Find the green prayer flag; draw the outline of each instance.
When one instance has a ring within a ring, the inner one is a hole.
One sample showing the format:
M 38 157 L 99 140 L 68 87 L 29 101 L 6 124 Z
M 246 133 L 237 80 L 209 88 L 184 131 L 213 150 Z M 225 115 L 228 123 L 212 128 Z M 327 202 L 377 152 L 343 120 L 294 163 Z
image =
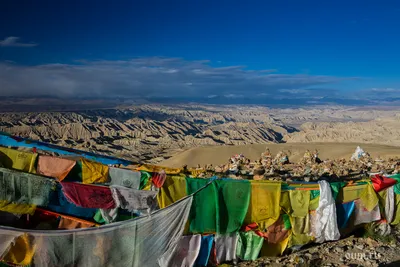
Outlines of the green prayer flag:
M 393 190 L 394 188 L 394 193 L 396 194 L 400 194 L 400 174 L 398 174 L 389 176 L 388 177 L 396 180 L 398 182 L 394 185 Z
M 311 200 L 312 200 L 318 197 L 319 195 L 320 197 L 320 190 L 311 190 L 310 193 Z
M 246 216 L 250 200 L 251 186 L 249 181 L 245 180 L 218 179 L 201 191 L 194 195 L 192 206 L 189 217 L 190 229 L 190 233 L 218 233 L 222 234 L 235 232 L 239 231 Z M 192 194 L 209 183 L 210 179 L 191 178 L 187 178 L 187 190 L 188 194 Z
M 100 224 L 104 224 L 105 222 L 105 221 L 102 216 L 100 210 L 101 209 L 98 209 L 93 218 L 94 220 L 95 221 Z
M 332 192 L 332 197 L 336 200 L 339 193 L 342 187 L 343 188 L 346 184 L 346 182 L 332 182 L 334 183 L 330 183 L 331 188 Z
M 249 231 L 250 232 L 240 232 L 239 235 L 236 252 L 237 257 L 243 260 L 256 260 L 258 257 L 261 249 L 263 245 L 264 239 L 253 232 Z
M 82 182 L 82 164 L 81 160 L 77 160 L 75 165 L 68 174 L 63 181 L 71 181 Z
M 284 223 L 284 227 L 287 231 L 288 230 L 292 228 L 289 215 L 287 214 L 282 214 L 282 218 Z
M 247 214 L 248 208 L 250 201 L 251 189 L 251 185 L 249 181 L 245 180 L 220 179 L 215 181 L 217 187 L 218 193 L 218 202 L 216 215 L 217 217 L 217 232 L 222 234 L 226 233 L 230 233 L 239 231 Z
M 212 233 L 216 232 L 216 223 L 217 201 L 217 190 L 215 181 L 204 189 L 194 195 L 193 198 L 192 205 L 189 216 L 190 228 L 189 227 L 190 232 L 195 234 L 200 233 Z M 193 178 L 186 178 L 186 182 L 188 195 L 192 194 L 198 190 L 206 185 L 209 181 L 209 179 Z
M 131 214 L 121 213 L 119 209 L 119 211 L 117 215 L 116 220 L 117 222 L 132 219 L 137 217 L 137 215 L 135 214 Z M 98 209 L 93 218 L 94 221 L 100 224 L 106 224 L 105 220 L 104 219 L 101 214 L 100 209 Z
M 145 187 L 148 182 L 148 181 L 151 177 L 151 176 L 148 172 L 144 171 L 141 171 L 141 178 L 140 183 L 139 190 L 141 190 Z

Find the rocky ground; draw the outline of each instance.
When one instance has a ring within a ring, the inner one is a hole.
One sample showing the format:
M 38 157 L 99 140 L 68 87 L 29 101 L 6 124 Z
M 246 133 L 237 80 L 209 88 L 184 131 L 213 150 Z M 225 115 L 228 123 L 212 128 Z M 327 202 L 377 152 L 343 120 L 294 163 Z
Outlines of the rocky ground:
M 279 257 L 266 257 L 253 261 L 241 262 L 231 265 L 244 267 L 269 266 L 289 266 L 294 267 L 317 266 L 344 267 L 369 266 L 373 267 L 382 266 L 400 266 L 400 236 L 399 227 L 392 227 L 389 234 L 383 235 L 374 230 L 376 226 L 371 225 L 358 231 L 353 235 L 337 241 L 320 244 L 312 244 L 304 247 L 296 251 L 290 250 L 285 251 L 286 255 Z
M 371 174 L 379 174 L 390 175 L 400 173 L 400 162 L 398 147 L 391 147 L 396 156 L 392 157 L 387 157 L 390 153 L 388 149 L 379 152 L 387 153 L 385 157 L 373 156 L 358 146 L 353 154 L 346 157 L 339 157 L 331 159 L 325 159 L 321 157 L 317 149 L 311 151 L 307 149 L 302 157 L 296 157 L 296 160 L 291 159 L 289 151 L 282 150 L 276 153 L 271 153 L 269 148 L 273 146 L 268 144 L 268 148 L 261 153 L 261 155 L 254 160 L 246 157 L 248 155 L 242 153 L 234 154 L 227 158 L 224 164 L 212 164 L 212 161 L 216 162 L 215 157 L 220 159 L 224 153 L 220 153 L 220 150 L 217 146 L 212 152 L 212 156 L 198 149 L 188 151 L 193 153 L 182 153 L 160 164 L 164 166 L 180 167 L 185 166 L 185 171 L 188 176 L 195 172 L 196 177 L 204 178 L 208 178 L 216 176 L 237 179 L 272 180 L 276 180 L 289 182 L 296 181 L 303 181 L 307 182 L 325 179 L 332 182 L 339 181 L 351 181 L 368 178 Z M 187 164 L 187 159 L 196 161 L 209 160 L 209 163 L 203 165 L 199 163 L 195 167 Z M 332 153 L 332 148 L 327 148 L 327 144 L 321 145 Z M 333 144 L 334 148 L 337 149 L 341 144 Z M 282 144 L 276 146 L 283 148 Z
M 396 241 L 389 243 L 379 241 L 369 238 L 358 238 L 353 236 L 348 238 L 334 242 L 330 242 L 293 252 L 286 256 L 270 258 L 261 258 L 256 261 L 248 262 L 239 262 L 237 266 L 245 267 L 268 266 L 327 266 L 335 267 L 356 266 L 400 266 L 400 254 L 399 243 Z

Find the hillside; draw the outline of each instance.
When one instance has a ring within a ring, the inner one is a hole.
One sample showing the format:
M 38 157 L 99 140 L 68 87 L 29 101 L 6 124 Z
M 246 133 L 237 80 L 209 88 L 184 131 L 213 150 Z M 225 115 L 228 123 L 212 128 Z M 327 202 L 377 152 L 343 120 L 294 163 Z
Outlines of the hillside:
M 239 145 L 261 143 L 281 142 L 284 135 L 295 130 L 274 119 L 268 115 L 251 108 L 222 108 L 199 106 L 182 107 L 154 106 L 144 105 L 136 108 L 124 109 L 109 109 L 68 112 L 0 113 L 0 130 L 11 134 L 66 146 L 114 155 L 138 161 L 142 160 L 157 162 L 166 158 L 178 151 L 193 147 L 223 145 Z
M 169 167 L 181 167 L 186 164 L 190 167 L 195 167 L 198 163 L 202 166 L 209 164 L 217 165 L 226 164 L 232 155 L 243 153 L 248 158 L 254 161 L 259 159 L 262 152 L 264 152 L 267 147 L 270 149 L 272 155 L 276 155 L 280 150 L 289 151 L 290 156 L 289 157 L 290 161 L 297 162 L 302 158 L 307 148 L 311 151 L 318 149 L 321 160 L 330 159 L 337 159 L 344 158 L 349 160 L 358 144 L 359 143 L 287 143 L 283 144 L 261 144 L 234 146 L 210 147 L 202 147 L 190 149 L 161 162 L 161 165 Z M 399 155 L 400 147 L 380 145 L 366 144 L 361 147 L 370 153 L 373 158 L 377 157 L 386 158 Z
M 278 143 L 341 142 L 400 145 L 400 116 L 395 116 L 399 111 L 395 109 L 333 106 L 324 107 L 284 108 L 269 108 L 261 106 L 223 106 L 194 104 L 188 105 L 164 105 L 148 104 L 126 105 L 113 108 L 85 109 L 84 102 L 78 110 L 65 112 L 10 112 L 0 113 L 0 130 L 12 134 L 65 146 L 117 156 L 136 161 L 143 161 L 151 163 L 159 163 L 183 151 L 197 147 L 238 146 L 260 144 L 263 150 L 266 144 Z M 250 156 L 252 151 L 238 151 Z M 258 148 L 254 155 L 258 156 L 261 152 Z M 61 105 L 55 101 L 55 107 Z M 224 147 L 221 151 L 231 149 Z M 217 155 L 215 161 L 220 162 Z M 223 160 L 227 159 L 224 155 Z
M 400 146 L 400 114 L 395 116 L 383 118 L 378 118 L 374 120 L 363 122 L 325 122 L 317 123 L 307 122 L 300 127 L 299 132 L 291 133 L 285 136 L 284 140 L 289 143 L 310 142 L 351 142 L 375 144 L 383 144 L 387 145 Z

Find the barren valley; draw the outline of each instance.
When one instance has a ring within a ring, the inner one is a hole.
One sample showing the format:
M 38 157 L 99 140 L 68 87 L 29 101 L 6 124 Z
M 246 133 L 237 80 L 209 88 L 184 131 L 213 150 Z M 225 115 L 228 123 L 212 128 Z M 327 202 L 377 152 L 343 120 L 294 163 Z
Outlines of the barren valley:
M 136 161 L 159 163 L 186 150 L 198 147 L 223 146 L 242 146 L 229 151 L 240 153 L 239 149 L 244 150 L 243 146 L 261 144 L 284 143 L 290 144 L 323 142 L 350 143 L 353 150 L 355 145 L 364 143 L 400 146 L 400 109 L 345 107 L 340 106 L 299 108 L 269 108 L 261 106 L 222 106 L 194 104 L 190 105 L 172 105 L 139 104 L 132 106 L 127 105 L 111 108 L 101 108 L 63 112 L 50 111 L 22 112 L 5 112 L 0 114 L 0 130 L 11 134 L 65 146 L 117 156 Z M 218 155 L 218 149 L 213 155 Z

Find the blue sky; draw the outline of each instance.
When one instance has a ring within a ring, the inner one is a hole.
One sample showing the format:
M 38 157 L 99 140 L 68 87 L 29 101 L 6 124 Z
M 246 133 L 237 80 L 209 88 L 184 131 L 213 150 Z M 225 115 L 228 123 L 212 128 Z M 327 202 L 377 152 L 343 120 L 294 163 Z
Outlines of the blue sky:
M 41 0 L 35 1 L 5 0 L 0 2 L 0 87 L 2 95 L 51 94 L 62 96 L 72 96 L 76 94 L 130 96 L 186 96 L 190 97 L 222 95 L 232 97 L 250 96 L 255 97 L 304 98 L 318 98 L 330 96 L 345 98 L 375 98 L 400 96 L 400 34 L 400 1 L 200 1 L 193 0 L 179 1 L 92 1 Z

